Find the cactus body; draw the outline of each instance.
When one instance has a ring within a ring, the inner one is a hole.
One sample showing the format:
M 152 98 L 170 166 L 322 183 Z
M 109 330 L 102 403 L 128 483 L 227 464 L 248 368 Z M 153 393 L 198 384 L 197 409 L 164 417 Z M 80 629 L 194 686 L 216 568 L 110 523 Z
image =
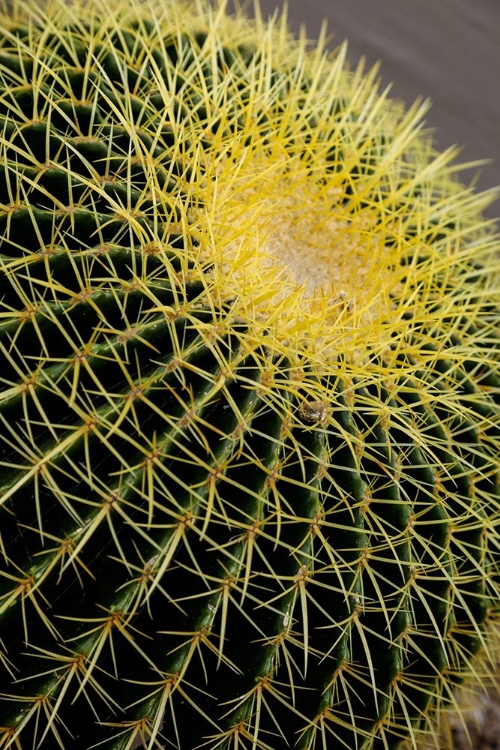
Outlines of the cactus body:
M 476 651 L 494 654 L 499 587 L 499 337 L 497 237 L 480 212 L 490 198 L 453 181 L 452 152 L 439 155 L 419 132 L 422 106 L 406 112 L 376 91 L 375 73 L 345 72 L 342 48 L 332 57 L 290 39 L 284 21 L 229 19 L 224 9 L 170 3 L 160 6 L 52 4 L 45 12 L 27 3 L 1 18 L 0 73 L 0 747 L 126 750 L 139 741 L 146 748 L 390 749 L 430 728 L 441 709 L 454 705 L 454 686 L 473 676 Z

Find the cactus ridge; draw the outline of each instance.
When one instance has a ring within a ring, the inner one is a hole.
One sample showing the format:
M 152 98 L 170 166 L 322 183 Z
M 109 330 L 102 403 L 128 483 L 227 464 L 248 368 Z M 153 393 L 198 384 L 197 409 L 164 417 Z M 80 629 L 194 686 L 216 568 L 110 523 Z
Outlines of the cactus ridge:
M 500 381 L 498 236 L 481 211 L 493 198 L 455 181 L 454 150 L 438 155 L 420 124 L 427 105 L 418 103 L 407 111 L 377 90 L 376 71 L 345 70 L 345 45 L 327 55 L 324 33 L 315 49 L 289 37 L 285 16 L 267 21 L 228 16 L 225 3 L 51 3 L 42 9 L 32 0 L 1 11 L 0 60 L 0 747 L 130 750 L 138 741 L 145 748 L 390 750 L 427 734 L 438 743 L 435 721 L 442 711 L 456 706 L 456 685 L 486 681 L 498 648 Z

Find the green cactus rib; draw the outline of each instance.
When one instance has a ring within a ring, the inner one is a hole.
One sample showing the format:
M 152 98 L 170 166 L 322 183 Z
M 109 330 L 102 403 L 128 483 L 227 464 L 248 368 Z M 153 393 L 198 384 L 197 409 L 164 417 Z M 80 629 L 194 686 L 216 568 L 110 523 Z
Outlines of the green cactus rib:
M 163 11 L 119 4 L 85 9 L 55 3 L 45 12 L 29 4 L 1 17 L 0 70 L 0 747 L 130 750 L 136 742 L 147 748 L 391 750 L 430 732 L 441 711 L 455 706 L 455 687 L 463 681 L 483 680 L 478 651 L 493 659 L 498 645 L 499 545 L 500 354 L 497 237 L 480 215 L 490 196 L 478 195 L 452 181 L 451 155 L 433 155 L 416 124 L 420 110 L 406 116 L 374 90 L 373 74 L 337 76 L 338 64 L 319 84 L 303 44 L 291 42 L 278 24 L 261 44 L 258 27 L 199 3 L 191 12 L 171 1 Z M 303 328 L 284 309 L 282 286 L 270 309 L 267 265 L 262 266 L 262 285 L 233 258 L 234 238 L 261 226 L 250 210 L 279 200 L 293 213 L 278 183 L 261 194 L 242 165 L 251 151 L 283 166 L 279 180 L 333 185 L 343 233 L 363 236 L 366 265 L 383 246 L 394 282 L 383 299 L 354 312 L 342 291 L 318 329 L 316 307 Z M 272 40 L 282 40 L 285 61 L 271 57 Z M 227 235 L 225 254 L 206 250 Z M 227 190 L 224 163 L 235 157 Z M 335 80 L 341 93 L 321 97 Z

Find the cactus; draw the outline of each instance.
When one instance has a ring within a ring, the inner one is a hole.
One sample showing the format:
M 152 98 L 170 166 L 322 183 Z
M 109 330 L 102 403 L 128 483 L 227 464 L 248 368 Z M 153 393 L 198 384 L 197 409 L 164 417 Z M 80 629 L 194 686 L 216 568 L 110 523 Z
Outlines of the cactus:
M 439 714 L 455 705 L 456 685 L 484 681 L 498 645 L 499 557 L 499 339 L 498 236 L 481 211 L 493 198 L 455 180 L 454 149 L 438 154 L 421 126 L 427 103 L 417 103 L 407 111 L 378 90 L 377 71 L 348 70 L 344 45 L 327 54 L 324 33 L 316 46 L 290 38 L 285 16 L 251 21 L 220 4 L 112 0 L 39 3 L 29 0 L 3 8 L 0 20 L 0 748 L 137 748 L 387 750 L 435 733 Z

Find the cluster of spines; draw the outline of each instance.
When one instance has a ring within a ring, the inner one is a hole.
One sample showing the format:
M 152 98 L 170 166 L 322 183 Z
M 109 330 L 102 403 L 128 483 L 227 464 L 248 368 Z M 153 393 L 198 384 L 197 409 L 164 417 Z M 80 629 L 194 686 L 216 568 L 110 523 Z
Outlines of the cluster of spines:
M 498 315 L 487 274 L 471 261 L 475 254 L 488 259 L 493 241 L 482 237 L 480 221 L 450 222 L 446 156 L 416 170 L 419 144 L 377 193 L 386 144 L 354 132 L 374 126 L 375 113 L 353 128 L 350 149 L 331 149 L 332 172 L 346 170 L 341 161 L 352 159 L 343 200 L 356 211 L 383 210 L 385 242 L 406 243 L 392 318 L 382 324 L 393 333 L 384 354 L 351 327 L 323 361 L 324 325 L 318 342 L 282 335 L 267 311 L 260 322 L 251 319 L 246 299 L 219 298 L 211 263 L 199 260 L 196 247 L 204 225 L 187 213 L 214 198 L 190 163 L 207 165 L 180 126 L 187 113 L 177 104 L 167 127 L 148 120 L 144 106 L 130 90 L 147 72 L 138 40 L 157 29 L 140 22 L 135 32 L 116 29 L 117 56 L 96 54 L 102 98 L 118 122 L 93 128 L 99 107 L 78 100 L 96 84 L 85 45 L 50 29 L 40 32 L 44 51 L 56 40 L 60 50 L 39 67 L 35 82 L 55 62 L 84 64 L 84 72 L 55 77 L 53 87 L 4 93 L 2 263 L 4 386 L 1 397 L 4 582 L 2 616 L 22 622 L 32 673 L 3 696 L 12 705 L 13 728 L 3 730 L 6 744 L 19 742 L 40 721 L 37 737 L 66 744 L 64 721 L 76 732 L 69 699 L 87 696 L 118 747 L 129 748 L 136 736 L 153 748 L 163 734 L 182 746 L 184 710 L 198 710 L 208 747 L 278 747 L 284 726 L 293 724 L 298 748 L 320 747 L 331 742 L 388 747 L 431 720 L 433 706 L 452 701 L 449 685 L 468 671 L 473 650 L 483 641 L 485 610 L 497 597 L 495 451 L 498 444 L 498 341 L 494 333 Z M 247 52 L 216 46 L 213 81 L 198 59 L 204 40 L 177 35 L 177 55 L 158 100 L 163 106 L 174 89 L 186 99 L 204 129 L 203 148 L 226 151 L 231 130 L 217 129 L 219 115 L 254 138 L 254 150 L 273 143 L 273 130 L 288 111 L 279 106 L 255 125 L 243 117 L 253 100 L 241 100 L 242 115 L 229 116 L 207 96 L 209 86 L 225 92 L 219 70 L 221 57 L 236 77 Z M 274 148 L 281 160 L 323 151 L 319 123 L 292 117 Z M 292 74 L 277 75 L 269 60 L 253 83 L 273 110 L 287 76 L 298 80 L 307 114 L 316 89 L 301 75 L 300 51 Z M 75 610 L 61 619 L 42 584 L 64 585 L 74 571 L 74 587 L 99 604 L 88 618 Z M 363 105 L 377 102 L 368 82 L 351 82 L 351 97 L 340 106 L 342 125 Z M 112 719 L 114 672 L 133 698 L 126 719 Z M 234 618 L 256 671 L 242 689 Z M 453 212 L 477 211 L 485 199 L 456 190 Z M 174 632 L 158 624 L 163 606 L 192 624 Z M 227 698 L 212 716 L 211 678 L 206 685 L 203 659 Z M 143 671 L 142 688 L 114 661 L 119 638 L 127 664 Z M 317 675 L 322 675 L 321 697 L 311 715 L 302 710 Z M 22 80 L 36 70 L 23 61 L 27 48 L 7 68 Z M 389 145 L 398 154 L 414 123 L 415 111 Z M 71 97 L 67 106 L 48 104 L 61 81 Z M 16 681 L 18 674 L 7 642 L 1 663 Z M 391 656 L 388 674 L 377 662 L 385 643 Z M 360 339 L 367 349 L 360 364 L 352 360 Z M 178 70 L 196 71 L 199 91 Z M 26 550 L 32 566 L 19 565 L 17 553 Z M 444 187 L 429 186 L 441 167 Z M 57 136 L 39 121 L 49 114 Z M 211 207 L 212 233 L 222 232 Z M 123 96 L 105 88 L 115 78 Z M 405 657 L 419 666 L 403 670 Z M 187 578 L 195 593 L 184 593 Z

